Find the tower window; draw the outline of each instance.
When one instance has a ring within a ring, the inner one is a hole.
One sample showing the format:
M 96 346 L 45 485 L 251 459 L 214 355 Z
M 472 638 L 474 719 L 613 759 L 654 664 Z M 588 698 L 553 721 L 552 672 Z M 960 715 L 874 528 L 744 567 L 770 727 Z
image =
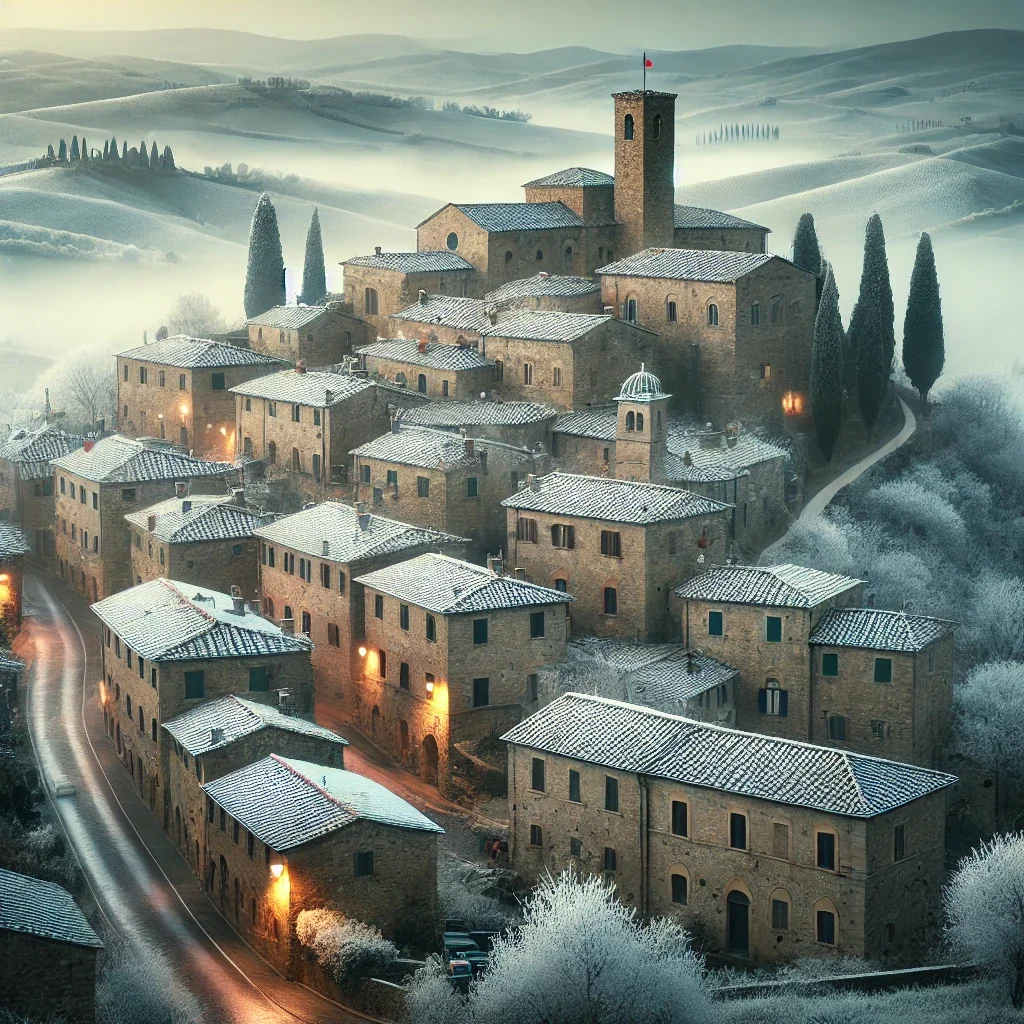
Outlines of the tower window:
M 653 139 L 656 140 L 660 139 L 662 127 L 662 118 L 660 114 L 656 114 L 653 119 L 652 134 Z
M 626 114 L 624 120 L 624 131 L 623 136 L 625 140 L 630 141 L 634 139 L 634 117 L 630 114 Z
M 446 241 L 447 247 L 449 250 L 454 251 L 458 249 L 459 240 L 456 233 L 453 232 L 448 234 Z
M 505 252 L 504 258 L 506 265 L 510 264 L 513 259 L 513 252 L 510 250 Z
M 635 430 L 635 415 L 633 411 L 629 411 L 626 415 L 626 430 L 631 431 Z
M 719 325 L 719 312 L 717 304 L 713 303 L 710 303 L 707 308 L 708 325 L 716 327 Z
M 535 258 L 538 262 L 543 261 L 543 251 L 539 249 L 535 253 Z
M 637 302 L 635 298 L 630 298 L 626 300 L 625 309 L 625 317 L 626 321 L 634 324 L 638 321 Z
M 668 300 L 666 304 L 666 318 L 668 323 L 677 323 L 677 303 L 673 300 Z
M 377 315 L 379 308 L 379 300 L 377 290 L 371 287 L 366 287 L 364 297 L 364 306 L 366 315 Z
M 644 418 L 643 414 L 638 412 L 636 416 L 636 430 L 641 433 L 644 429 Z

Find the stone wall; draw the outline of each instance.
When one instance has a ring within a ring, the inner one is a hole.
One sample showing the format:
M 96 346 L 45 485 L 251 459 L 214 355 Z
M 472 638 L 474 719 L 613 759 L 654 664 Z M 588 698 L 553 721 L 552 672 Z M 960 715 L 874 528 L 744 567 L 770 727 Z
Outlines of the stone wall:
M 301 329 L 284 330 L 252 324 L 248 326 L 250 347 L 254 350 L 293 363 L 303 360 L 309 368 L 335 366 L 358 347 L 373 341 L 376 333 L 372 325 L 337 305 L 328 315 Z
M 673 247 L 684 249 L 749 252 L 754 253 L 766 253 L 767 230 L 760 228 L 734 228 L 726 229 L 684 228 L 676 227 L 674 230 Z
M 361 360 L 368 372 L 390 382 L 406 386 L 411 392 L 424 395 L 431 399 L 469 401 L 478 399 L 482 393 L 490 393 L 495 383 L 495 366 L 488 365 L 462 370 L 424 366 L 411 362 L 372 355 L 362 355 Z M 410 326 L 408 337 L 415 333 Z M 438 333 L 432 327 L 427 333 Z M 428 344 L 448 343 L 432 341 Z M 419 383 L 422 375 L 424 384 Z
M 58 1017 L 70 1024 L 91 1024 L 95 1019 L 95 971 L 97 950 L 24 933 L 0 929 L 0 1006 L 16 1014 L 23 1014 L 35 1019 Z
M 442 251 L 450 248 L 448 238 L 453 232 L 457 238 L 455 252 L 474 266 L 475 272 L 468 283 L 468 294 L 473 297 L 480 297 L 494 285 L 489 284 L 489 243 L 488 233 L 450 203 L 417 227 L 417 251 Z
M 237 585 L 248 602 L 258 595 L 258 544 L 254 537 L 182 544 L 170 544 L 158 539 L 140 527 L 132 525 L 131 571 L 133 580 L 136 585 L 161 577 L 208 588 L 224 593 L 231 593 L 231 587 Z
M 370 324 L 378 337 L 388 337 L 388 317 L 416 302 L 421 289 L 428 294 L 469 296 L 474 274 L 473 270 L 439 271 L 428 273 L 408 273 L 380 268 L 346 265 L 344 269 L 344 289 L 345 301 L 351 304 L 356 314 Z M 368 312 L 366 301 L 366 288 L 373 288 L 377 293 L 377 314 Z
M 589 437 L 584 437 L 558 432 L 552 432 L 552 453 L 558 471 L 595 476 L 614 476 L 615 454 L 615 441 Z
M 36 479 L 21 479 L 19 464 L 0 459 L 0 516 L 4 510 L 8 513 L 4 520 L 20 525 L 32 547 L 32 558 L 52 566 L 55 553 L 55 516 L 54 477 L 52 473 Z

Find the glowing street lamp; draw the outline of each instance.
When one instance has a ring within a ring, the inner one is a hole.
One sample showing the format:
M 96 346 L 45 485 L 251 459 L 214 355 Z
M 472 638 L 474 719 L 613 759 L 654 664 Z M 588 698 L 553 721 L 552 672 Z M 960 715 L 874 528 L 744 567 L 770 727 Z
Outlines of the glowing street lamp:
M 270 865 L 270 874 L 276 879 L 280 879 L 283 874 L 285 866 L 283 860 L 280 855 L 275 853 L 272 857 Z
M 358 653 L 360 657 L 366 657 L 367 653 L 367 648 L 364 646 L 360 646 L 358 649 Z
M 425 688 L 428 696 L 432 696 L 434 691 L 434 687 L 435 685 L 433 681 L 427 681 L 425 684 Z
M 799 416 L 803 414 L 804 410 L 804 397 L 801 393 L 795 392 L 786 392 L 782 398 L 782 407 L 783 411 L 786 416 Z

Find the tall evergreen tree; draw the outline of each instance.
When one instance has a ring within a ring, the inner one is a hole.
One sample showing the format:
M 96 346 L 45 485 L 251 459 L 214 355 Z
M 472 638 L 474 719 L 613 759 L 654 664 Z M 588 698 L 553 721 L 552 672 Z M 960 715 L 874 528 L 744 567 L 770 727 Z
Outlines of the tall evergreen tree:
M 116 137 L 112 137 L 110 141 L 110 146 L 109 153 L 111 162 L 115 163 L 119 162 L 119 154 L 118 145 L 116 141 Z
M 48 144 L 47 155 L 48 159 L 56 159 L 56 156 L 52 144 Z
M 78 139 L 77 135 L 73 136 L 73 137 L 69 153 L 69 160 L 73 162 L 79 161 L 80 157 L 80 152 Z
M 818 276 L 822 274 L 822 259 L 812 214 L 808 212 L 801 215 L 794 237 L 793 246 L 793 263 L 797 266 Z
M 161 170 L 172 172 L 175 170 L 175 165 L 172 151 L 170 145 L 165 145 L 161 163 Z
M 59 144 L 57 159 L 62 162 L 66 162 L 68 158 L 68 150 L 66 142 L 63 138 L 61 138 Z
M 880 309 L 873 303 L 862 316 L 861 332 L 858 341 L 857 376 L 858 401 L 861 415 L 870 437 L 879 414 L 885 385 L 889 375 L 886 362 Z
M 811 405 L 819 447 L 827 463 L 831 461 L 835 445 L 842 427 L 844 404 L 842 372 L 843 364 L 843 330 L 839 305 L 839 294 L 831 264 L 825 261 L 821 268 L 824 272 L 824 286 L 815 322 L 812 352 L 810 387 Z
M 149 167 L 149 163 L 148 148 L 143 139 L 140 143 L 139 152 L 139 166 L 147 170 Z
M 256 316 L 274 306 L 284 304 L 285 296 L 283 255 L 275 208 L 265 192 L 260 198 L 254 212 L 250 234 L 248 260 L 244 293 L 244 306 L 247 319 Z
M 125 139 L 122 144 L 122 155 L 121 153 L 122 162 L 127 166 L 129 162 L 129 152 L 128 145 Z
M 155 139 L 150 150 L 149 164 L 150 170 L 155 171 L 159 169 L 159 162 L 160 160 L 159 153 Z
M 895 347 L 894 324 L 894 306 L 886 253 L 883 225 L 878 214 L 872 214 L 866 225 L 864 256 L 859 296 L 850 320 L 850 342 L 857 360 L 859 382 L 860 378 L 860 352 L 866 332 L 878 330 L 882 354 L 880 389 L 880 400 L 887 389 L 892 370 Z M 871 373 L 875 374 L 879 369 L 872 364 L 875 358 L 873 351 L 869 356 L 872 366 Z
M 326 283 L 325 262 L 318 208 L 314 208 L 307 234 L 303 271 L 301 301 L 309 305 L 320 305 L 326 300 Z
M 83 134 L 80 150 L 80 157 L 83 162 L 89 160 L 89 150 L 87 141 L 85 136 Z
M 103 160 L 106 161 L 109 159 L 109 140 L 104 140 Z
M 919 392 L 923 410 L 927 411 L 928 394 L 941 373 L 944 365 L 944 336 L 940 294 L 931 239 L 928 233 L 922 233 L 917 249 L 910 285 L 904 327 L 903 350 L 903 366 L 914 387 Z

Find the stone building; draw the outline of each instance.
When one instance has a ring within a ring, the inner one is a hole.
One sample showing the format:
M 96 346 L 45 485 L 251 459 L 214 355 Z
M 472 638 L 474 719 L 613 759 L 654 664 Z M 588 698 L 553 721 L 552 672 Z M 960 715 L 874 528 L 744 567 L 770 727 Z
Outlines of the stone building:
M 452 762 L 457 744 L 497 735 L 521 718 L 524 704 L 535 696 L 538 668 L 565 660 L 569 595 L 444 555 L 431 552 L 358 577 L 364 588 L 365 632 L 359 651 L 363 660 L 358 699 L 359 728 L 406 767 L 450 794 Z
M 447 533 L 468 538 L 478 557 L 497 551 L 504 545 L 506 516 L 501 502 L 516 492 L 520 482 L 532 474 L 547 472 L 550 461 L 543 447 L 529 448 L 427 428 L 407 428 L 396 418 L 391 431 L 352 451 L 356 500 L 381 513 L 423 528 L 437 527 Z
M 373 377 L 395 384 L 426 398 L 446 400 L 470 401 L 492 391 L 495 378 L 495 363 L 481 354 L 476 347 L 423 340 L 398 339 L 379 341 L 359 349 L 360 367 Z
M 785 416 L 802 423 L 809 414 L 810 361 L 816 305 L 816 277 L 782 258 L 771 254 L 650 248 L 600 268 L 604 305 L 613 307 L 624 318 L 659 334 L 655 366 L 679 405 L 696 416 L 719 424 L 734 418 L 780 424 Z
M 348 480 L 348 451 L 389 428 L 389 392 L 358 376 L 308 370 L 301 366 L 260 378 L 233 389 L 237 404 L 238 455 L 263 460 L 265 474 L 270 478 L 287 475 L 302 492 L 315 499 L 339 496 Z
M 67 890 L 57 884 L 0 868 L 0 1006 L 16 1015 L 34 1019 L 59 1019 L 70 1024 L 91 1024 L 95 1019 L 95 993 L 96 957 L 103 944 Z
M 603 313 L 600 284 L 588 278 L 567 275 L 551 274 L 543 271 L 530 277 L 509 282 L 487 293 L 484 298 L 487 303 L 501 307 L 534 310 L 548 310 L 592 314 Z
M 374 255 L 357 257 L 344 261 L 344 297 L 356 315 L 369 323 L 379 336 L 387 336 L 388 317 L 415 302 L 421 292 L 441 295 L 468 296 L 474 267 L 460 256 L 447 250 L 404 253 L 382 251 L 378 246 Z
M 948 749 L 952 710 L 954 623 L 945 620 L 872 608 L 835 608 L 819 618 L 809 637 L 813 717 L 809 740 L 931 767 L 938 765 Z
M 200 880 L 210 859 L 203 845 L 206 802 L 203 785 L 275 753 L 337 768 L 344 768 L 344 751 L 347 741 L 337 734 L 294 715 L 285 714 L 276 708 L 233 694 L 198 705 L 163 723 L 165 743 L 169 746 L 166 774 L 169 806 L 172 810 L 166 829 Z
M 676 204 L 674 208 L 674 222 L 673 247 L 680 249 L 733 251 L 753 253 L 767 253 L 767 239 L 770 229 L 720 211 Z
M 313 660 L 318 720 L 332 726 L 358 721 L 356 681 L 361 677 L 362 663 L 356 651 L 364 636 L 364 590 L 356 577 L 431 550 L 457 556 L 465 555 L 466 540 L 431 529 L 420 528 L 334 502 L 324 502 L 264 525 L 255 531 L 261 543 L 259 566 L 263 613 L 269 618 L 295 622 L 313 642 Z
M 178 335 L 122 352 L 117 355 L 117 396 L 118 428 L 121 434 L 131 437 L 157 437 L 170 441 L 197 456 L 226 461 L 234 458 L 236 445 L 234 399 L 230 389 L 236 385 L 274 371 L 281 365 L 278 360 L 247 348 Z
M 131 771 L 137 791 L 169 829 L 171 809 L 167 780 L 170 749 L 161 725 L 202 703 L 234 693 L 247 692 L 252 700 L 279 703 L 311 716 L 314 703 L 310 640 L 304 636 L 291 635 L 247 607 L 244 599 L 161 578 L 107 598 L 91 607 L 101 623 L 100 641 L 104 683 L 101 687 L 105 727 L 123 764 Z
M 247 321 L 249 345 L 252 350 L 293 364 L 301 361 L 310 367 L 327 367 L 337 365 L 358 346 L 370 342 L 374 336 L 374 330 L 368 323 L 357 316 L 345 303 L 332 301 L 323 306 L 287 305 L 274 307 Z
M 571 867 L 615 883 L 617 895 L 643 918 L 668 917 L 707 939 L 710 948 L 742 961 L 767 962 L 807 956 L 912 957 L 925 953 L 941 935 L 946 794 L 957 778 L 919 767 L 833 749 L 745 733 L 602 698 L 570 692 L 507 732 L 511 865 L 525 882 Z
M 257 510 L 244 504 L 244 491 L 233 495 L 172 498 L 125 516 L 131 533 L 131 569 L 135 585 L 164 577 L 229 593 L 236 588 L 248 602 L 258 597 L 258 544 L 253 531 L 265 520 Z
M 814 738 L 813 723 L 822 710 L 814 704 L 809 640 L 816 626 L 833 608 L 861 605 L 864 581 L 790 564 L 767 566 L 715 565 L 679 586 L 674 593 L 681 599 L 682 643 L 735 666 L 740 672 L 736 701 L 736 726 L 749 731 L 806 741 Z
M 516 446 L 531 447 L 540 444 L 547 446 L 550 432 L 558 412 L 549 405 L 532 402 L 506 402 L 490 400 L 475 401 L 431 403 L 401 411 L 398 415 L 402 427 L 424 427 L 456 432 L 463 431 L 476 438 L 505 442 Z
M 337 767 L 273 754 L 204 785 L 208 803 L 204 824 L 207 890 L 226 918 L 252 947 L 287 977 L 303 978 L 308 954 L 296 938 L 296 919 L 303 910 L 328 909 L 375 927 L 398 944 L 425 950 L 434 941 L 437 909 L 437 839 L 445 831 L 392 792 L 372 780 Z
M 124 520 L 126 514 L 172 496 L 187 497 L 189 493 L 225 493 L 238 476 L 232 464 L 202 460 L 183 454 L 169 442 L 154 439 L 134 440 L 115 434 L 96 442 L 86 441 L 82 448 L 51 461 L 55 474 L 55 514 L 57 571 L 77 591 L 90 600 L 97 600 L 132 585 L 130 535 Z
M 22 530 L 12 524 L 0 522 L 0 617 L 5 629 L 9 631 L 7 643 L 20 628 L 22 622 L 24 559 L 32 551 Z
M 467 298 L 421 293 L 414 303 L 390 315 L 388 325 L 388 336 L 395 339 L 477 348 L 483 331 L 490 325 L 489 314 L 495 312 L 494 305 L 478 298 Z
M 83 437 L 68 434 L 51 424 L 46 424 L 34 430 L 15 427 L 0 448 L 0 519 L 20 525 L 32 545 L 32 557 L 52 568 L 55 555 L 54 502 L 54 478 L 50 460 L 66 455 L 82 446 Z
M 720 557 L 725 550 L 730 506 L 684 490 L 646 483 L 556 472 L 534 479 L 502 503 L 507 508 L 507 553 L 510 564 L 525 571 L 526 578 L 571 593 L 577 601 L 572 610 L 572 632 L 632 639 L 666 640 L 675 631 L 670 625 L 669 602 L 672 587 Z

